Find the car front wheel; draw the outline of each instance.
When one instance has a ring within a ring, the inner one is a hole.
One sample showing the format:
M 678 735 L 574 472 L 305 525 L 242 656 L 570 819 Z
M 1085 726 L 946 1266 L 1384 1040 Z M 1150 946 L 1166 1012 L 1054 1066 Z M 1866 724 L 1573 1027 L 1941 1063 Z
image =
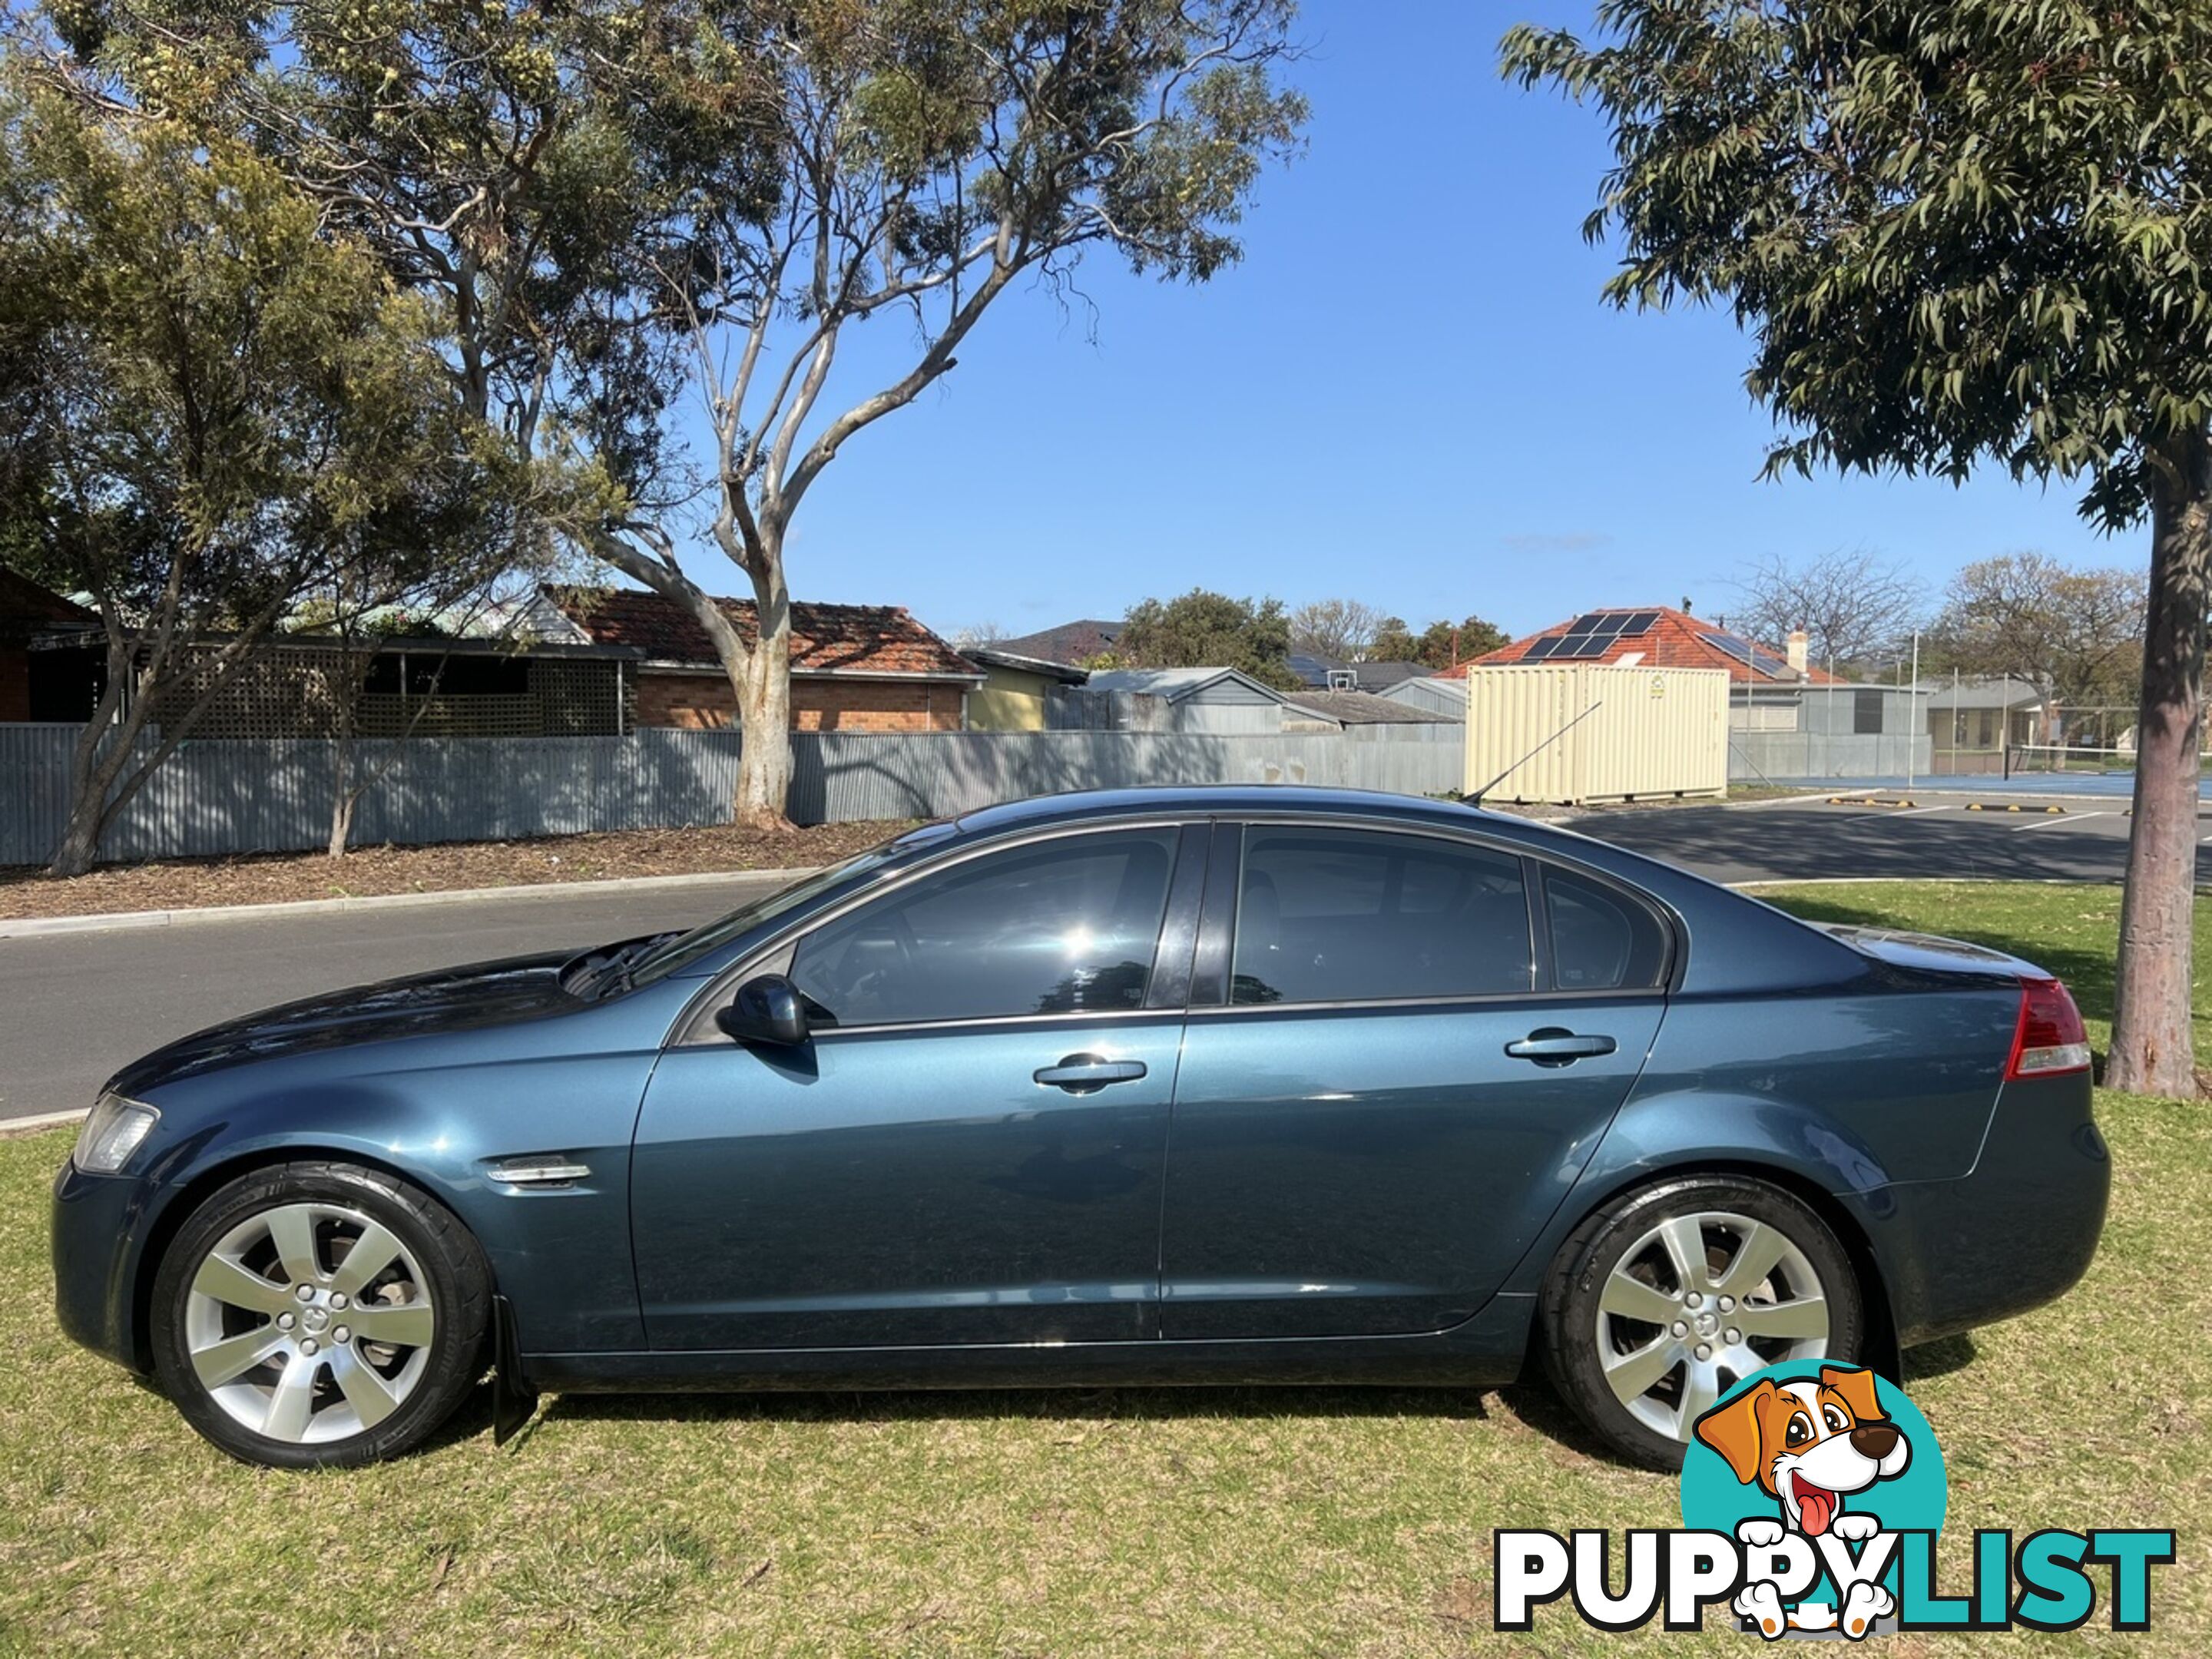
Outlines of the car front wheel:
M 213 1193 L 184 1224 L 160 1261 L 152 1300 L 154 1359 L 158 1382 L 194 1428 L 223 1450 L 247 1462 L 288 1468 L 354 1465 L 396 1456 L 419 1446 L 452 1415 L 483 1370 L 490 1281 L 482 1252 L 461 1223 L 423 1192 L 383 1173 L 342 1163 L 299 1162 L 254 1171 Z
M 1859 1282 L 1848 1254 L 1831 1228 L 1800 1199 L 1767 1182 L 1741 1176 L 1705 1176 L 1675 1179 L 1627 1193 L 1599 1207 L 1564 1243 L 1543 1296 L 1541 1341 L 1547 1369 L 1559 1391 L 1611 1448 L 1651 1468 L 1680 1468 L 1697 1419 L 1739 1380 L 1771 1364 L 1826 1358 L 1848 1362 L 1859 1353 L 1864 1329 Z

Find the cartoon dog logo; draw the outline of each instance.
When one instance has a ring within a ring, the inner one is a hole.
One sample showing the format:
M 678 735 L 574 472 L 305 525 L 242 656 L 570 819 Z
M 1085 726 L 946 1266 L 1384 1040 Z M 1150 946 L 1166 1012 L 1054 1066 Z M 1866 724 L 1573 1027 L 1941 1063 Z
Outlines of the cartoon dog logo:
M 1881 1411 L 1872 1371 L 1824 1366 L 1816 1380 L 1776 1382 L 1765 1379 L 1697 1420 L 1696 1437 L 1725 1459 L 1739 1483 L 1755 1485 L 1778 1503 L 1778 1520 L 1747 1519 L 1736 1528 L 1741 1542 L 1755 1547 L 1779 1544 L 1788 1529 L 1812 1540 L 1827 1533 L 1845 1540 L 1863 1541 L 1882 1529 L 1875 1513 L 1846 1511 L 1845 1498 L 1903 1474 L 1911 1460 L 1911 1441 Z M 1786 1627 L 1816 1628 L 1805 1616 L 1785 1617 L 1771 1583 L 1751 1585 L 1736 1599 L 1735 1612 L 1757 1621 L 1763 1634 L 1778 1638 Z M 1838 1623 L 1848 1637 L 1863 1637 L 1876 1618 L 1893 1611 L 1893 1597 L 1880 1584 L 1862 1582 L 1850 1587 Z

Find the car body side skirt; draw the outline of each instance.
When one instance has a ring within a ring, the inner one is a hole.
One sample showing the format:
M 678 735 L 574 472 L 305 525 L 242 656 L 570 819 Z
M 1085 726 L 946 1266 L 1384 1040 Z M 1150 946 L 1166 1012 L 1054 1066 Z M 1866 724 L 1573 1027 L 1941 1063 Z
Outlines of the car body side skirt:
M 1500 1294 L 1471 1318 L 1447 1331 L 1400 1336 L 1177 1342 L 1151 1340 L 1097 1343 L 525 1354 L 521 1366 L 531 1387 L 568 1392 L 653 1390 L 727 1392 L 778 1390 L 1138 1386 L 1201 1384 L 1491 1386 L 1514 1381 L 1522 1369 L 1534 1297 Z

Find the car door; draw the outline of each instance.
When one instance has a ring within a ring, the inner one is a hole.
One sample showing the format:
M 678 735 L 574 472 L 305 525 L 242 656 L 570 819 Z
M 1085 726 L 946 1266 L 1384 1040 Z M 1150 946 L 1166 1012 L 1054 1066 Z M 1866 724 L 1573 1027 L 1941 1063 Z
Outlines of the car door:
M 1673 933 L 1656 908 L 1606 879 L 1526 858 L 1509 846 L 1339 822 L 1221 826 L 1174 1107 L 1162 1232 L 1162 1336 L 1174 1340 L 1417 1333 L 1446 1328 L 1487 1301 L 1560 1201 L 1635 1079 L 1660 1025 Z
M 806 999 L 813 1034 L 798 1048 L 739 1045 L 713 1030 L 664 1054 L 643 1102 L 634 1163 L 635 1258 L 649 1340 L 661 1349 L 726 1349 L 1055 1342 L 1150 1338 L 1157 1334 L 1158 1221 L 1165 1140 L 1204 866 L 1203 832 L 1157 824 L 1065 833 L 954 859 L 815 926 L 787 949 L 789 977 Z M 726 1003 L 744 969 L 713 994 Z

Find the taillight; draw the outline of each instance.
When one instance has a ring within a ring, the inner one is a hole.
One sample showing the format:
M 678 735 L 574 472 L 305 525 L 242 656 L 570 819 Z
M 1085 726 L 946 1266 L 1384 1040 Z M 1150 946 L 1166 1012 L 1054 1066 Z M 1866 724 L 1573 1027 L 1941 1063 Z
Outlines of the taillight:
M 2007 1080 L 2087 1070 L 2091 1066 L 2091 1054 L 2080 1012 L 2066 988 L 2056 978 L 2023 978 L 2021 1003 L 2014 1039 L 2005 1073 Z

